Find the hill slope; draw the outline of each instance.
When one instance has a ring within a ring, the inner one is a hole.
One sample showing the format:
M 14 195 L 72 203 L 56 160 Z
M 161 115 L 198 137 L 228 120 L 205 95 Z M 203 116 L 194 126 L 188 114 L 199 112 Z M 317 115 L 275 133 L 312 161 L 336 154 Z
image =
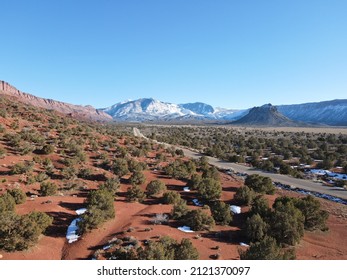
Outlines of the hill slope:
M 301 121 L 313 123 L 318 123 L 337 126 L 347 126 L 347 99 L 343 99 L 341 100 L 335 100 L 327 101 L 312 103 L 308 103 L 293 105 L 285 105 L 277 106 L 279 112 L 291 119 L 297 121 Z
M 243 125 L 267 126 L 296 126 L 303 125 L 298 123 L 291 120 L 279 112 L 276 107 L 269 104 L 267 104 L 260 107 L 255 107 L 250 110 L 248 114 L 244 116 L 240 119 L 236 121 L 232 122 L 232 124 Z
M 21 91 L 17 89 L 13 86 L 6 82 L 0 80 L 0 94 L 13 97 L 19 101 L 24 103 L 38 107 L 56 111 L 60 112 L 60 113 L 73 115 L 74 117 L 92 120 L 97 121 L 109 121 L 113 119 L 110 116 L 104 112 L 96 109 L 91 106 L 87 106 L 73 105 L 68 103 L 57 101 L 50 99 L 41 98 Z

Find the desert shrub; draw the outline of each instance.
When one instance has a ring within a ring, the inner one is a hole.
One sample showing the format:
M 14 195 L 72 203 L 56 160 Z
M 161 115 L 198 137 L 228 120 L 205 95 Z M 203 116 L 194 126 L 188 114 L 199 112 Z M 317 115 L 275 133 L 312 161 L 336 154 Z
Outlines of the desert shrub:
M 214 221 L 215 219 L 216 224 L 223 225 L 228 225 L 230 224 L 232 220 L 232 216 L 229 205 L 221 201 L 214 201 L 210 206 L 211 211 Z
M 186 201 L 182 199 L 179 200 L 179 201 L 175 203 L 171 212 L 171 215 L 174 220 L 179 220 L 185 217 L 185 216 L 189 211 L 188 207 L 187 206 Z
M 19 174 L 23 174 L 31 171 L 33 167 L 33 163 L 23 163 L 21 162 L 16 164 L 11 167 L 10 174 L 14 175 Z
M 112 168 L 112 172 L 116 175 L 120 177 L 121 177 L 129 173 L 128 164 L 126 160 L 121 158 L 120 158 L 113 160 Z
M 61 172 L 61 175 L 65 178 L 63 179 L 71 180 L 76 178 L 77 174 L 77 173 L 76 169 L 72 166 L 68 166 L 68 167 L 63 168 Z
M 165 204 L 173 204 L 178 203 L 181 199 L 181 197 L 179 193 L 174 191 L 168 191 L 170 192 L 165 192 L 163 195 L 163 200 Z
M 15 150 L 20 147 L 21 139 L 20 135 L 17 133 L 6 133 L 4 136 L 4 140 L 6 141 L 8 145 L 15 149 Z
M 11 211 L 14 211 L 15 207 L 15 199 L 7 192 L 0 196 L 0 213 Z
M 165 184 L 162 181 L 158 180 L 153 180 L 148 184 L 146 188 L 147 196 L 148 197 L 149 197 L 153 196 L 158 195 L 163 192 L 167 189 Z
M 35 181 L 38 182 L 42 182 L 48 179 L 49 178 L 47 174 L 43 172 L 38 173 L 35 177 Z
M 243 187 L 238 188 L 234 196 L 234 200 L 241 205 L 250 205 L 255 195 L 254 191 L 250 189 L 250 188 L 246 186 L 241 186 Z
M 48 154 L 52 154 L 54 151 L 54 146 L 49 144 L 45 144 L 47 145 L 44 145 L 41 151 L 42 153 L 48 155 Z
M 129 171 L 131 172 L 142 171 L 144 170 L 144 166 L 139 162 L 131 158 L 127 161 Z
M 42 196 L 51 196 L 56 194 L 58 189 L 55 183 L 49 181 L 45 181 L 40 184 L 39 194 Z
M 193 210 L 188 212 L 185 216 L 184 221 L 185 219 L 185 224 L 195 231 L 206 230 L 210 230 L 215 224 L 214 219 L 201 209 L 197 209 L 199 210 Z
M 136 171 L 131 175 L 131 177 L 129 179 L 131 185 L 133 186 L 137 186 L 142 184 L 145 183 L 146 179 L 146 178 L 142 172 Z
M 119 190 L 120 186 L 120 181 L 118 177 L 113 177 L 115 178 L 108 178 L 104 183 L 99 186 L 99 189 L 104 189 L 110 192 L 115 195 L 118 190 Z
M 78 177 L 86 180 L 90 179 L 90 178 L 92 174 L 92 170 L 89 168 L 83 168 L 79 170 L 78 173 Z
M 7 112 L 5 108 L 1 108 L 3 109 L 0 109 L 0 116 L 4 118 L 6 118 L 7 114 Z
M 156 214 L 152 220 L 152 223 L 155 224 L 167 224 L 169 220 L 169 216 L 167 214 L 159 213 L 157 214 Z
M 24 191 L 18 188 L 15 188 L 7 191 L 13 198 L 16 204 L 21 204 L 25 202 L 26 200 L 26 195 Z
M 0 158 L 3 158 L 6 154 L 5 148 L 4 150 L 1 146 L 0 148 Z
M 145 193 L 144 192 L 141 188 L 137 186 L 132 186 L 134 187 L 129 187 L 127 190 L 126 197 L 127 201 L 132 202 L 141 202 L 143 201 L 145 197 Z

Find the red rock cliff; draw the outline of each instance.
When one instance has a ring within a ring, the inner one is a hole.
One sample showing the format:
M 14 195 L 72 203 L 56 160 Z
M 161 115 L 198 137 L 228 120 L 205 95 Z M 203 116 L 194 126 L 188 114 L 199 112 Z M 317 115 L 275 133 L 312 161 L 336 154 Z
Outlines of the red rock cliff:
M 50 99 L 41 98 L 21 91 L 15 88 L 15 87 L 4 81 L 0 81 L 0 94 L 16 97 L 20 101 L 24 103 L 43 108 L 48 109 L 54 110 L 66 114 L 71 114 L 77 117 L 81 117 L 81 118 L 99 121 L 111 121 L 112 117 L 104 112 L 96 109 L 91 106 L 85 106 L 75 105 Z

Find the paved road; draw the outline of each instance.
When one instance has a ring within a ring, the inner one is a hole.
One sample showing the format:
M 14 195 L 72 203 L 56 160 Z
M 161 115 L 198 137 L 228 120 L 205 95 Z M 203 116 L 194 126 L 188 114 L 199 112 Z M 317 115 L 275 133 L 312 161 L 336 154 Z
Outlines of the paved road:
M 286 175 L 276 174 L 266 172 L 259 170 L 255 170 L 246 166 L 241 165 L 233 163 L 222 161 L 216 158 L 212 157 L 207 157 L 210 164 L 216 166 L 217 168 L 228 169 L 232 168 L 236 172 L 251 174 L 257 174 L 270 177 L 274 182 L 279 182 L 283 184 L 288 185 L 299 188 L 309 191 L 313 191 L 338 197 L 347 200 L 347 191 L 325 186 L 320 183 L 316 183 L 308 180 L 299 179 L 291 177 Z M 178 147 L 183 150 L 185 155 L 188 157 L 196 159 L 201 157 L 203 155 L 184 148 Z M 137 137 L 142 137 L 148 139 L 136 128 L 134 128 L 134 135 Z M 173 146 L 165 143 L 160 143 L 169 146 Z

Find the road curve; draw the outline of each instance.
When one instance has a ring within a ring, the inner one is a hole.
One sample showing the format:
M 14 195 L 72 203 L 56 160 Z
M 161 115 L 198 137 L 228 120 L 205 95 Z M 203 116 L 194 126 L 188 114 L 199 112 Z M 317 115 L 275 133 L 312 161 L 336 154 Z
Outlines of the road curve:
M 246 166 L 233 163 L 229 162 L 222 161 L 216 158 L 207 156 L 210 164 L 223 169 L 232 169 L 236 172 L 251 174 L 258 174 L 264 176 L 270 177 L 274 182 L 279 182 L 283 184 L 288 185 L 309 191 L 317 192 L 319 193 L 326 194 L 347 200 L 347 191 L 331 187 L 325 186 L 320 183 L 316 183 L 308 180 L 299 179 L 291 177 L 286 175 L 270 173 L 259 170 L 254 169 Z M 175 148 L 183 149 L 185 156 L 196 159 L 200 158 L 203 155 L 185 148 L 175 146 Z M 147 139 L 137 128 L 134 128 L 134 135 L 137 137 L 141 137 Z M 161 143 L 154 140 L 155 142 L 169 146 L 173 146 L 167 143 Z

